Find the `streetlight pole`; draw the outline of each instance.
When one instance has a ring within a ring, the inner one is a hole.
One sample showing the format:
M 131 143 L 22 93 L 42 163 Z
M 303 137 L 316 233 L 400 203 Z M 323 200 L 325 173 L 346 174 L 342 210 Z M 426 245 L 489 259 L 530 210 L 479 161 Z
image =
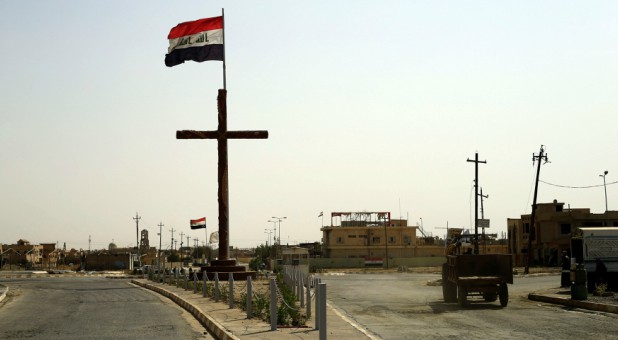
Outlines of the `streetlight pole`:
M 277 242 L 277 221 L 269 220 L 267 221 L 269 222 L 273 222 L 273 228 L 274 232 L 273 237 L 273 244 L 276 244 Z
M 606 180 L 605 178 L 608 173 L 608 172 L 606 169 L 603 174 L 598 176 L 603 177 L 604 185 L 605 194 L 605 198 L 606 212 L 608 211 L 607 195 L 606 184 Z
M 270 243 L 270 235 L 272 234 L 272 230 L 270 229 L 265 229 L 264 232 L 265 233 L 268 235 L 266 246 L 268 247 Z
M 288 218 L 286 217 L 271 217 L 274 219 L 278 221 L 279 225 L 279 233 L 278 237 L 279 241 L 279 245 L 281 245 L 281 222 L 282 220 Z
M 138 266 L 141 267 L 140 247 L 139 242 L 139 221 L 141 218 L 136 211 L 136 217 L 132 218 L 135 220 L 136 224 L 136 250 L 138 261 Z

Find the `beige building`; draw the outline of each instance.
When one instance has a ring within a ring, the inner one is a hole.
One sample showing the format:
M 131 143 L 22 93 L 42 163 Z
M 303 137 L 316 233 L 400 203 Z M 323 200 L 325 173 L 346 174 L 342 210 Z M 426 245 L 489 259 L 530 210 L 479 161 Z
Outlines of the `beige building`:
M 407 226 L 407 220 L 399 219 L 391 219 L 391 212 L 332 212 L 331 217 L 331 226 L 322 226 L 323 238 L 323 253 L 325 258 L 358 258 L 372 259 L 415 257 L 416 243 L 416 227 Z
M 551 266 L 560 264 L 561 251 L 566 250 L 570 255 L 570 239 L 579 227 L 589 227 L 618 226 L 618 211 L 609 211 L 599 214 L 591 213 L 589 208 L 571 208 L 563 203 L 555 200 L 551 203 L 543 203 L 537 204 L 536 219 L 535 225 L 531 228 L 531 214 L 526 214 L 517 219 L 507 218 L 509 250 L 514 256 L 515 265 L 524 266 L 527 260 L 529 236 L 531 237 L 533 257 L 533 265 L 542 265 Z

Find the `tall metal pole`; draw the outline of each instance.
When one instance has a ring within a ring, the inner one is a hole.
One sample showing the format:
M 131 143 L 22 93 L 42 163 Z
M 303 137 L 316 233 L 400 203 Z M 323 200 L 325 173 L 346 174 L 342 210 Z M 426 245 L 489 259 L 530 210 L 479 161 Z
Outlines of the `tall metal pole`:
M 276 220 L 277 220 L 279 225 L 279 229 L 278 233 L 279 233 L 278 237 L 279 243 L 279 248 L 281 248 L 281 222 L 282 220 L 288 218 L 286 217 L 271 217 Z M 281 251 L 280 253 L 280 257 L 282 255 Z
M 528 248 L 527 246 L 528 257 L 525 268 L 525 274 L 529 274 L 529 267 L 531 262 L 533 258 L 532 243 L 532 238 L 536 236 L 535 223 L 536 212 L 537 206 L 537 200 L 538 186 L 541 164 L 541 160 L 545 160 L 547 163 L 547 155 L 544 155 L 544 149 L 542 144 L 541 146 L 539 156 L 535 156 L 533 153 L 533 162 L 538 159 L 537 169 L 536 176 L 534 193 L 530 225 L 529 229 L 528 238 Z
M 226 44 L 225 37 L 225 21 L 224 10 L 222 7 L 222 22 L 223 30 L 222 28 L 223 46 L 223 89 L 226 90 L 226 57 L 225 48 Z

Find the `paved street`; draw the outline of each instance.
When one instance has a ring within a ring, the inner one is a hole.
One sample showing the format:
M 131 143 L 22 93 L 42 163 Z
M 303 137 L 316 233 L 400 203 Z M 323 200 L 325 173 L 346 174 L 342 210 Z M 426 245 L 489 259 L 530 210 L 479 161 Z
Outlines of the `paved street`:
M 389 339 L 431 339 L 454 338 L 503 339 L 616 339 L 618 332 L 618 315 L 564 307 L 527 300 L 527 294 L 532 291 L 559 286 L 559 277 L 555 275 L 523 278 L 515 278 L 515 285 L 509 285 L 510 294 L 509 305 L 505 308 L 500 307 L 499 302 L 487 303 L 479 299 L 472 302 L 469 307 L 462 309 L 456 304 L 442 302 L 442 286 L 431 286 L 426 284 L 439 279 L 440 275 L 432 274 L 404 273 L 391 273 L 387 274 L 328 274 L 322 276 L 322 282 L 327 283 L 329 301 L 342 313 L 372 333 L 378 338 Z
M 88 278 L 50 278 L 0 279 L 0 283 L 9 287 L 9 293 L 6 299 L 0 303 L 0 338 L 5 339 L 27 338 L 42 339 L 156 339 L 211 339 L 209 335 L 204 335 L 205 329 L 189 314 L 168 300 L 156 294 L 129 284 L 127 279 L 108 279 L 100 277 Z

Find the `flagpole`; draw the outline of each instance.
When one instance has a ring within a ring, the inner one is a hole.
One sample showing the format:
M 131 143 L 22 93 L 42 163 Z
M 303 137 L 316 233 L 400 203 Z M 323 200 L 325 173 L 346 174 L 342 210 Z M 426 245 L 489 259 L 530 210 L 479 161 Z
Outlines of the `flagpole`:
M 224 12 L 224 8 L 222 8 L 222 15 L 223 35 L 223 86 L 225 91 L 226 89 L 226 69 L 225 44 L 226 46 L 225 37 L 225 23 Z

